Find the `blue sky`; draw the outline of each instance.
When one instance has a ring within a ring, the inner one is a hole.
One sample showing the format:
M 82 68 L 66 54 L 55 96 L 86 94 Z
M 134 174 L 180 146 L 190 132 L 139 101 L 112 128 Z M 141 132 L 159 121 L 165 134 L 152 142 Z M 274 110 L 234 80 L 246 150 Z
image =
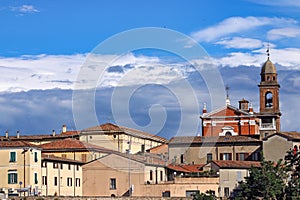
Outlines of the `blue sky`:
M 87 1 L 18 1 L 0 0 L 0 66 L 1 72 L 0 89 L 1 115 L 0 130 L 14 132 L 18 129 L 25 134 L 51 132 L 52 129 L 60 130 L 62 124 L 66 124 L 72 129 L 85 128 L 94 124 L 87 122 L 79 127 L 74 123 L 72 109 L 72 92 L 76 84 L 76 80 L 82 66 L 88 59 L 90 54 L 98 44 L 117 34 L 136 28 L 157 27 L 178 31 L 192 38 L 203 47 L 212 60 L 218 67 L 222 76 L 222 81 L 230 86 L 230 94 L 233 104 L 244 97 L 248 98 L 258 111 L 258 96 L 259 68 L 266 59 L 265 50 L 270 47 L 271 59 L 276 65 L 281 83 L 281 109 L 283 113 L 283 130 L 300 130 L 297 126 L 297 113 L 300 109 L 296 101 L 299 96 L 300 79 L 298 75 L 300 68 L 300 5 L 299 1 L 283 0 L 236 0 L 224 1 L 220 0 L 202 1 L 134 1 L 101 1 L 95 0 Z M 107 96 L 100 95 L 102 99 L 95 99 L 99 103 L 95 107 L 99 123 L 114 121 L 114 115 L 111 109 L 112 87 L 131 87 L 136 83 L 142 84 L 145 79 L 151 84 L 144 86 L 150 96 L 136 92 L 137 99 L 130 102 L 131 115 L 136 124 L 135 128 L 142 129 L 168 137 L 175 135 L 181 121 L 178 102 L 174 101 L 169 90 L 179 83 L 178 73 L 191 84 L 199 105 L 185 108 L 188 117 L 199 122 L 199 115 L 203 102 L 209 102 L 207 87 L 200 76 L 187 66 L 182 59 L 168 53 L 152 50 L 141 50 L 123 55 L 111 65 L 104 78 L 99 82 L 96 98 L 101 91 Z M 151 121 L 155 122 L 156 116 L 161 116 L 160 112 L 167 113 L 171 120 L 166 122 L 164 128 L 157 130 L 155 125 L 151 126 Z M 119 82 L 130 70 L 139 68 L 143 67 L 133 81 Z M 200 127 L 185 122 L 184 133 L 193 135 Z M 165 65 L 164 69 L 152 70 L 152 67 Z M 125 119 L 119 119 L 124 125 L 128 125 Z M 101 60 L 106 61 L 110 58 L 102 56 Z M 194 104 L 185 101 L 184 105 Z M 117 103 L 122 106 L 124 102 Z M 169 91 L 165 91 L 166 85 Z

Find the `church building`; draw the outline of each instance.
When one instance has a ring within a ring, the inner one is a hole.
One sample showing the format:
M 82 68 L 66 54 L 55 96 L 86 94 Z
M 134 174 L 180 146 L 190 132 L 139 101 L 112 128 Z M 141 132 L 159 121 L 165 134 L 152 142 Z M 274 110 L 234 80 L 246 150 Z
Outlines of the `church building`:
M 263 138 L 280 131 L 280 119 L 281 113 L 279 107 L 279 90 L 280 86 L 277 80 L 277 74 L 275 65 L 270 61 L 269 54 L 267 60 L 262 66 L 260 76 L 261 80 L 258 86 L 259 88 L 259 102 L 260 107 L 259 112 L 254 112 L 251 103 L 244 98 L 239 101 L 239 107 L 237 108 L 231 105 L 227 93 L 226 105 L 223 107 L 208 113 L 204 104 L 204 106 L 202 115 L 200 117 L 202 121 L 202 134 L 204 137 L 208 136 L 234 136 L 238 135 L 251 136 L 262 139 Z

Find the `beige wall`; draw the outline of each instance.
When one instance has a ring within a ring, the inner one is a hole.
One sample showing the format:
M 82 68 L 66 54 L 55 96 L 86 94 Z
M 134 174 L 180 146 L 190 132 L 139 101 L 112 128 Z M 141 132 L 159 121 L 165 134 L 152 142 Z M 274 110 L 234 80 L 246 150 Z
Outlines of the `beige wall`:
M 126 153 L 126 151 L 129 147 L 128 141 L 131 141 L 131 153 L 136 153 L 141 151 L 141 146 L 145 144 L 145 150 L 146 150 L 159 145 L 163 143 L 159 142 L 153 140 L 136 137 L 125 134 L 112 134 L 98 133 L 100 134 L 94 133 L 85 133 L 80 136 L 80 140 L 86 142 L 100 146 L 109 149 L 117 151 L 124 153 Z
M 0 165 L 0 188 L 5 188 L 5 190 L 12 188 L 16 191 L 16 189 L 20 188 L 19 182 L 23 183 L 20 187 L 32 187 L 32 192 L 35 190 L 40 191 L 41 181 L 41 150 L 35 148 L 29 147 L 25 147 L 29 150 L 25 154 L 25 185 L 24 182 L 24 159 L 23 148 L 10 148 L 0 149 L 0 156 L 1 160 Z M 14 171 L 17 173 L 17 184 L 8 184 L 8 173 Z M 10 162 L 10 152 L 16 152 L 16 162 Z M 35 183 L 35 172 L 37 175 L 38 183 Z M 35 162 L 34 156 L 37 152 L 37 162 Z
M 170 191 L 171 197 L 186 197 L 186 190 L 200 190 L 201 192 L 205 192 L 210 189 L 216 191 L 217 195 L 218 183 L 218 178 L 175 178 L 175 182 L 165 182 L 166 179 L 163 167 L 150 166 L 146 166 L 142 163 L 134 161 L 130 161 L 130 184 L 129 183 L 129 175 L 128 171 L 129 167 L 129 162 L 127 158 L 115 155 L 111 155 L 87 164 L 83 166 L 83 196 L 112 196 L 110 195 L 121 196 L 126 195 L 130 186 L 133 185 L 133 189 L 132 196 L 141 197 L 143 196 L 154 197 L 152 196 L 161 197 L 163 192 Z M 110 189 L 110 179 L 112 178 L 116 179 L 116 189 Z M 158 184 L 155 184 L 155 177 L 156 169 L 158 172 Z M 160 171 L 162 171 L 164 176 L 163 179 L 165 181 L 160 181 Z M 153 176 L 151 181 L 149 173 L 151 169 L 153 172 Z
M 275 135 L 265 140 L 267 141 L 263 141 L 263 154 L 266 160 L 268 160 L 276 162 L 280 159 L 284 159 L 285 155 L 287 155 L 287 151 L 290 149 L 293 149 L 294 144 L 295 145 L 299 146 L 299 143 L 295 143 L 291 141 L 287 141 L 287 139 L 283 137 L 276 135 Z
M 82 196 L 82 170 L 81 166 L 73 163 L 70 163 L 70 170 L 69 167 L 69 163 L 63 163 L 60 161 L 47 161 L 46 160 L 47 164 L 43 164 L 42 171 L 42 176 L 46 176 L 47 178 L 47 184 L 42 185 L 42 191 L 41 189 L 42 195 L 43 195 L 49 196 L 48 195 L 52 196 L 56 194 L 58 196 Z M 68 178 L 72 178 L 71 182 L 72 181 L 71 185 L 67 183 Z M 54 180 L 56 176 L 57 178 L 57 183 L 56 187 L 54 184 Z M 54 167 L 53 163 L 57 163 L 57 168 Z M 76 184 L 77 179 L 81 180 Z M 63 165 L 63 166 L 61 170 L 61 165 Z
M 97 159 L 106 155 L 108 154 L 100 152 L 94 151 L 83 151 L 69 152 L 65 152 L 49 151 L 45 152 L 44 150 L 43 154 L 48 155 L 53 155 L 55 156 L 64 158 L 68 159 L 75 160 L 82 162 L 89 162 L 93 160 Z
M 207 154 L 210 153 L 212 154 L 212 159 L 215 160 L 220 160 L 220 153 L 231 153 L 232 155 L 232 159 L 236 161 L 236 153 L 250 153 L 250 154 L 258 150 L 260 147 L 259 145 L 251 144 L 253 145 L 235 146 L 230 145 L 226 146 L 202 146 L 204 147 L 196 146 L 187 147 L 181 146 L 169 146 L 169 162 L 171 163 L 175 160 L 174 158 L 176 155 L 176 164 L 180 164 L 181 160 L 180 159 L 182 153 L 184 156 L 184 163 L 187 164 L 192 164 L 190 163 L 199 164 L 206 164 L 207 160 Z

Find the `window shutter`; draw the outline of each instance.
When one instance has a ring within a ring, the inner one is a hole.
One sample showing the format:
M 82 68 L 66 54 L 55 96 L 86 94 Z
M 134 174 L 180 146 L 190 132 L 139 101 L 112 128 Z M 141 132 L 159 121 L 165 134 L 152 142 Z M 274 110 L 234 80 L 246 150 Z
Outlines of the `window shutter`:
M 232 160 L 232 153 L 229 153 L 229 160 Z
M 223 160 L 223 153 L 220 153 L 220 160 Z
M 236 160 L 239 161 L 239 153 L 236 153 Z

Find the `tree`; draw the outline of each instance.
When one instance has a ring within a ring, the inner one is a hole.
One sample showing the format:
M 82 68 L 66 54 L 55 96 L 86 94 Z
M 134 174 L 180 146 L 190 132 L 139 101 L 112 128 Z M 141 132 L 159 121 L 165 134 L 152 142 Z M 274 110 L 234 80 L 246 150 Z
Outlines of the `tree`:
M 193 198 L 193 200 L 214 200 L 215 198 L 215 197 L 212 192 L 213 191 L 208 190 L 210 191 L 206 191 L 206 193 L 197 193 Z
M 262 199 L 271 200 L 283 199 L 286 185 L 286 177 L 287 179 L 286 171 L 286 167 L 282 163 L 282 159 L 276 163 L 269 161 L 265 161 L 263 157 L 260 167 L 252 167 L 249 171 L 249 176 L 245 178 L 245 182 L 240 183 L 237 197 L 234 199 Z
M 295 146 L 293 150 L 290 150 L 288 151 L 286 156 L 285 157 L 287 170 L 289 173 L 289 178 L 287 184 L 286 190 L 285 191 L 287 200 L 293 200 L 300 199 L 300 153 L 298 150 L 297 146 Z

